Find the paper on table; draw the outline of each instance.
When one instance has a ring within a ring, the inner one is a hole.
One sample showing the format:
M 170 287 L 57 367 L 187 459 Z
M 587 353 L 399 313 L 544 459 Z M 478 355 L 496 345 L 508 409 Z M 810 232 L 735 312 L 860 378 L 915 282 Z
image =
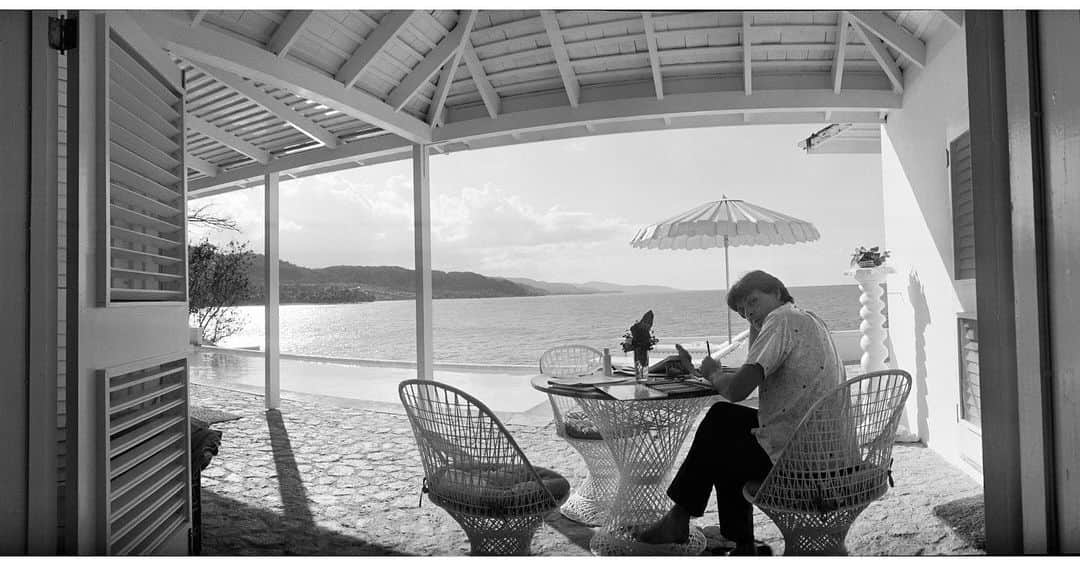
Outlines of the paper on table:
M 624 376 L 605 376 L 601 374 L 590 375 L 577 377 L 552 377 L 548 379 L 549 384 L 567 386 L 589 386 L 599 384 L 620 382 L 628 379 Z
M 667 397 L 666 393 L 651 388 L 643 384 L 631 383 L 625 384 L 598 385 L 596 388 L 615 399 L 620 400 L 634 400 L 660 398 Z

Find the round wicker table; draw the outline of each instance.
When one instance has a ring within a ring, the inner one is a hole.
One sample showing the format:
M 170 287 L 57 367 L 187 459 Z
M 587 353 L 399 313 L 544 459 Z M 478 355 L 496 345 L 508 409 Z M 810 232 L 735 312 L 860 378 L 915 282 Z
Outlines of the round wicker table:
M 705 537 L 699 529 L 692 527 L 689 540 L 685 543 L 652 545 L 637 541 L 632 534 L 634 529 L 651 524 L 661 518 L 672 505 L 665 491 L 671 480 L 672 468 L 681 446 L 701 411 L 717 400 L 717 395 L 707 391 L 684 393 L 649 399 L 617 400 L 595 389 L 558 387 L 549 385 L 547 376 L 539 375 L 532 379 L 532 387 L 547 394 L 574 398 L 599 430 L 609 449 L 618 471 L 618 481 L 606 520 L 590 541 L 590 550 L 597 555 L 699 555 L 705 548 Z

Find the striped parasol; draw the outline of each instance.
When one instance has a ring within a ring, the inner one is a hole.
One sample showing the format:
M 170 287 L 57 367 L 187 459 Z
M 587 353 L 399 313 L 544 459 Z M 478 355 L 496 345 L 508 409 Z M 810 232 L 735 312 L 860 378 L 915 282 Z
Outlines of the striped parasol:
M 809 222 L 737 199 L 728 199 L 725 194 L 721 200 L 707 203 L 661 222 L 639 230 L 630 243 L 634 248 L 657 249 L 700 249 L 723 247 L 725 255 L 725 290 L 730 287 L 727 247 L 783 245 L 817 240 L 820 236 L 816 228 Z M 727 311 L 729 342 L 731 337 L 730 310 Z

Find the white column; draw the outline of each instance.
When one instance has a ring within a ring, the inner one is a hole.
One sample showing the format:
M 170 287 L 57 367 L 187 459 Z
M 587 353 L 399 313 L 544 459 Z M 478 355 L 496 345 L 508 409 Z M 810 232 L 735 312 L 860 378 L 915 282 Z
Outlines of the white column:
M 431 229 L 428 145 L 416 144 L 413 148 L 414 222 L 414 236 L 416 295 L 417 376 L 420 379 L 433 379 L 433 340 L 431 254 Z
M 883 325 L 886 319 L 882 311 L 885 305 L 881 299 L 883 292 L 882 284 L 888 274 L 894 273 L 893 267 L 885 266 L 854 269 L 844 273 L 854 277 L 862 290 L 860 315 L 862 319 L 860 329 L 863 335 L 859 343 L 864 353 L 861 358 L 861 372 L 865 373 L 887 369 L 885 362 L 887 351 L 885 343 L 886 332 Z
M 277 409 L 280 405 L 279 323 L 279 193 L 278 189 L 279 175 L 275 172 L 265 174 L 264 179 L 265 192 L 264 197 L 265 287 L 266 293 L 265 316 L 265 405 L 267 409 Z

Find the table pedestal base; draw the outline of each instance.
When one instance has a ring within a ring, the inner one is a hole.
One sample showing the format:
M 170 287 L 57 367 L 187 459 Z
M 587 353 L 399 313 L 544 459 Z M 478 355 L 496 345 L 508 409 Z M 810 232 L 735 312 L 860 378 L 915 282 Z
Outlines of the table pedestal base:
M 634 539 L 624 527 L 613 530 L 609 527 L 602 528 L 594 535 L 590 542 L 590 550 L 594 555 L 603 556 L 698 556 L 706 549 L 706 538 L 699 528 L 691 526 L 689 538 L 686 543 L 658 544 L 648 544 L 640 542 Z

